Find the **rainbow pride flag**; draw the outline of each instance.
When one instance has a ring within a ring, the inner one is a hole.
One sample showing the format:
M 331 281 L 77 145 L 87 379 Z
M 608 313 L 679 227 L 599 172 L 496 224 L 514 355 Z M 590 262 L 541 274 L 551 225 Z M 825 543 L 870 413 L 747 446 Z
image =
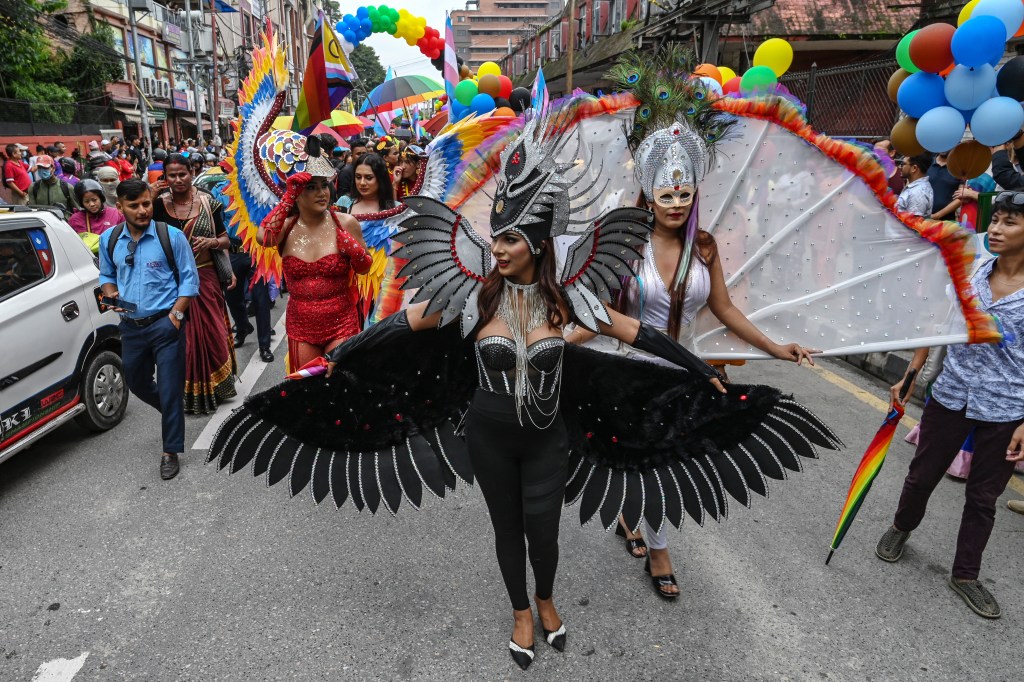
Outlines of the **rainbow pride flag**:
M 302 134 L 309 134 L 321 121 L 331 118 L 331 113 L 352 89 L 352 81 L 355 77 L 355 72 L 331 27 L 325 22 L 322 10 L 318 16 L 298 102 L 292 124 L 292 130 Z

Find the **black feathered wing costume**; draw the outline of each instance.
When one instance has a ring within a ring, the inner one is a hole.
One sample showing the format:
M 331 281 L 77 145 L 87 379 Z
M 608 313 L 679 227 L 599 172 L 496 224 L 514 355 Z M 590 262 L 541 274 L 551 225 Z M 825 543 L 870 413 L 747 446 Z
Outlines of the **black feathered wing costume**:
M 249 399 L 226 420 L 215 438 L 207 458 L 234 473 L 253 463 L 253 475 L 265 475 L 269 486 L 286 479 L 291 496 L 307 488 L 318 505 L 329 495 L 337 508 L 350 498 L 357 509 L 399 511 L 403 498 L 418 509 L 426 491 L 443 498 L 459 479 L 472 484 L 472 466 L 457 427 L 479 381 L 470 333 L 477 325 L 476 295 L 491 266 L 489 247 L 463 216 L 433 199 L 412 196 L 407 201 L 417 214 L 404 221 L 397 256 L 409 261 L 399 276 L 408 277 L 406 288 L 419 289 L 413 301 L 429 300 L 428 312 L 443 311 L 440 328 L 354 345 L 332 376 L 289 381 Z M 767 496 L 767 478 L 784 479 L 787 471 L 801 471 L 800 457 L 816 457 L 815 446 L 837 449 L 841 441 L 808 410 L 771 387 L 730 384 L 724 396 L 699 374 L 566 346 L 562 370 L 561 407 L 572 449 L 566 501 L 579 503 L 581 523 L 598 517 L 603 528 L 612 528 L 620 512 L 633 529 L 644 519 L 659 530 L 666 520 L 679 527 L 684 512 L 699 523 L 727 516 L 729 495 L 749 506 L 752 492 Z M 639 209 L 614 209 L 583 231 L 571 245 L 560 276 L 566 299 L 577 322 L 596 330 L 595 318 L 609 322 L 603 305 L 649 235 L 650 213 Z

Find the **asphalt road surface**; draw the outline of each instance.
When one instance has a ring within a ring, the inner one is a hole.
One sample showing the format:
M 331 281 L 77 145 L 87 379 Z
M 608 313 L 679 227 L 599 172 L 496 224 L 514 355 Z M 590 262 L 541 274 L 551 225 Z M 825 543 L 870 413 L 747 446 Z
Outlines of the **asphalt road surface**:
M 1024 628 L 1024 587 L 1019 569 L 1024 518 L 1005 509 L 1005 500 L 1024 492 L 1019 476 L 1001 501 L 981 575 L 1003 606 L 1003 619 L 988 622 L 973 614 L 946 585 L 963 501 L 963 484 L 944 480 L 900 564 L 883 564 L 872 551 L 891 518 L 913 448 L 902 440 L 920 409 L 911 407 L 863 509 L 829 568 L 823 562 L 855 464 L 884 416 L 869 397 L 884 395 L 883 387 L 839 362 L 823 361 L 818 371 L 771 362 L 731 370 L 734 380 L 780 385 L 818 413 L 849 446 L 844 452 L 828 452 L 785 482 L 771 482 L 771 499 L 756 498 L 751 510 L 732 503 L 730 519 L 701 529 L 689 520 L 670 542 L 683 597 L 669 604 L 656 597 L 639 561 L 628 556 L 619 537 L 579 526 L 576 508 L 567 508 L 562 518 L 561 560 L 554 598 L 569 631 L 567 651 L 561 655 L 538 639 L 536 661 L 526 674 L 515 667 L 507 652 L 512 616 L 493 554 L 491 529 L 479 491 L 463 487 L 445 501 L 431 500 L 420 513 L 404 507 L 397 518 L 313 505 L 307 494 L 290 501 L 281 486 L 270 489 L 247 470 L 232 476 L 203 465 L 204 450 L 186 452 L 179 477 L 166 483 L 158 478 L 159 422 L 157 413 L 132 397 L 124 423 L 110 432 L 92 437 L 70 424 L 0 467 L 0 680 L 575 680 L 967 680 L 1020 680 L 1020 634 Z M 253 336 L 238 356 L 247 388 L 263 390 L 283 379 L 283 343 L 273 366 L 250 360 L 256 345 Z M 187 419 L 187 444 L 208 442 L 210 417 Z

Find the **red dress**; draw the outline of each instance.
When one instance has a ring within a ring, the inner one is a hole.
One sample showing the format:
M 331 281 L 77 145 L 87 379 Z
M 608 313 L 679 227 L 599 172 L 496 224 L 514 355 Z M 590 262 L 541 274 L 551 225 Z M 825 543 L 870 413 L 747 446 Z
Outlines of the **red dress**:
M 286 321 L 286 330 L 290 341 L 297 341 L 323 347 L 335 340 L 348 338 L 361 330 L 356 304 L 358 297 L 353 269 L 366 271 L 372 259 L 364 249 L 354 257 L 359 262 L 353 263 L 344 251 L 343 236 L 339 234 L 338 245 L 339 253 L 327 255 L 313 262 L 308 262 L 291 255 L 283 257 L 282 263 L 289 294 Z

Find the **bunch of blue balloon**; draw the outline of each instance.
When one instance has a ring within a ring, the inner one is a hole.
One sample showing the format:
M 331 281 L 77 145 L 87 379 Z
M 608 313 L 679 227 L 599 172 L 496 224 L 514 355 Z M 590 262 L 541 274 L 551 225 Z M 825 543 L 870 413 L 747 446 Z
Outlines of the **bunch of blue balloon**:
M 913 155 L 928 151 L 936 153 L 949 151 L 961 144 L 968 127 L 977 143 L 991 147 L 1001 145 L 1014 137 L 1024 124 L 1024 109 L 1021 104 L 1024 94 L 1024 56 L 1013 59 L 998 72 L 994 68 L 1002 60 L 1007 40 L 1020 32 L 1024 23 L 1024 4 L 1019 0 L 972 0 L 961 12 L 957 27 L 943 23 L 933 24 L 905 35 L 897 47 L 897 59 L 902 68 L 890 78 L 889 91 L 908 118 L 899 122 L 893 132 L 893 143 L 902 154 Z

